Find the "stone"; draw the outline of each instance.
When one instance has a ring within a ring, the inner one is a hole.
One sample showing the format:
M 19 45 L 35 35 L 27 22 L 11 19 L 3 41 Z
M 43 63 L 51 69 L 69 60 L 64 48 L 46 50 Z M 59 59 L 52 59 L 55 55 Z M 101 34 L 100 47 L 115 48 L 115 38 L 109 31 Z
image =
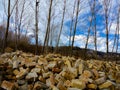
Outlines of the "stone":
M 86 86 L 90 89 L 92 89 L 96 90 L 97 89 L 97 85 L 95 84 L 89 84 Z
M 14 69 L 18 68 L 19 64 L 19 60 L 18 62 L 17 60 L 13 62 L 13 69 Z
M 66 68 L 68 69 L 63 68 L 65 69 L 61 72 L 61 77 L 62 75 L 65 79 L 70 80 L 75 78 L 76 76 L 77 78 L 78 71 L 77 73 L 77 69 L 73 68 L 68 68 L 70 69 Z
M 55 86 L 54 87 L 53 85 L 52 90 L 60 90 Z
M 107 80 L 106 79 L 105 77 L 100 77 L 102 78 L 99 78 L 95 80 L 96 84 L 98 84 L 98 85 L 103 83 Z
M 116 73 L 116 83 L 119 83 L 120 85 L 120 71 Z
M 39 68 L 34 68 L 30 71 L 33 72 L 35 72 L 39 74 L 41 73 L 41 69 Z
M 16 68 L 13 72 L 14 75 L 18 75 L 19 73 L 19 72 Z
M 33 88 L 33 84 L 29 84 L 28 87 L 28 89 L 26 90 L 32 90 Z
M 53 85 L 54 87 L 55 83 L 55 78 L 53 74 L 50 75 L 50 79 L 51 85 Z
M 105 72 L 98 72 L 100 77 L 105 77 L 105 75 L 106 77 Z
M 61 69 L 57 68 L 52 68 L 52 72 L 55 73 L 60 73 L 61 71 Z
M 52 73 L 53 72 L 46 72 L 48 73 L 43 73 L 43 78 L 49 78 Z
M 49 87 L 47 85 L 41 82 L 37 81 L 34 85 L 33 90 L 37 90 L 46 89 Z
M 84 70 L 83 75 L 82 73 L 83 77 L 89 78 L 93 76 L 92 75 L 91 71 L 87 70 Z
M 23 85 L 27 82 L 24 80 L 17 80 L 17 82 L 19 85 Z
M 72 63 L 68 60 L 65 60 L 65 63 L 69 69 L 72 67 L 71 64 Z
M 26 84 L 19 86 L 18 90 L 28 90 L 28 85 Z
M 50 69 L 54 68 L 57 64 L 57 62 L 56 61 L 53 61 L 49 62 L 50 63 L 46 66 Z
M 27 74 L 26 77 L 27 80 L 32 79 L 34 79 L 35 80 L 38 76 L 36 72 L 31 72 Z
M 92 69 L 93 74 L 94 74 L 96 80 L 99 76 L 99 74 L 97 70 L 96 69 Z
M 45 83 L 46 81 L 42 76 L 38 76 L 40 77 L 38 78 L 40 82 L 41 82 Z
M 73 88 L 69 88 L 66 90 L 81 90 L 83 89 Z
M 106 81 L 106 82 L 98 86 L 100 90 L 101 89 L 105 89 L 108 88 L 114 84 L 109 80 Z
M 57 86 L 59 89 L 60 90 L 67 90 L 67 89 L 64 85 L 62 81 L 59 81 L 59 84 L 58 82 Z
M 24 69 L 20 70 L 20 71 L 16 76 L 17 79 L 21 79 L 25 77 L 24 76 L 28 73 L 28 69 Z
M 15 88 L 15 87 L 14 83 L 12 83 L 8 81 L 4 80 L 1 85 L 2 88 L 8 90 L 14 90 Z
M 79 66 L 79 74 L 81 75 L 83 73 L 84 67 L 83 63 L 80 63 Z
M 71 82 L 71 87 L 77 88 L 80 89 L 85 89 L 86 88 L 86 84 L 78 79 L 73 79 Z
M 41 58 L 38 60 L 38 64 L 41 65 L 47 65 L 48 63 L 48 61 L 46 60 L 47 59 Z

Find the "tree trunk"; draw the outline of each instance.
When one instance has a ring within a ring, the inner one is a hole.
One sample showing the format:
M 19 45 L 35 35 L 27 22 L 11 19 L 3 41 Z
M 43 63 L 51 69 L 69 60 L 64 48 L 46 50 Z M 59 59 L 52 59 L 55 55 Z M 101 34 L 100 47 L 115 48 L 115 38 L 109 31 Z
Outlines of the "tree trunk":
M 76 32 L 76 30 L 78 21 L 78 17 L 79 11 L 80 0 L 78 0 L 77 4 L 77 8 L 76 17 L 74 28 L 72 41 L 71 50 L 71 56 L 73 52 L 74 41 Z
M 73 26 L 74 19 L 72 18 L 74 18 L 74 14 L 75 10 L 76 0 L 74 2 L 73 11 L 71 19 L 72 21 L 71 20 L 70 31 L 69 42 L 69 46 L 71 46 L 71 39 Z
M 60 38 L 62 32 L 64 21 L 65 14 L 66 6 L 66 0 L 64 0 L 64 5 L 62 18 L 60 30 L 60 33 L 59 33 L 57 42 L 55 52 L 57 52 L 59 44 Z
M 10 21 L 10 6 L 11 0 L 8 0 L 8 10 L 7 14 L 8 12 L 7 25 L 5 35 L 4 39 L 3 48 L 3 54 L 5 51 L 6 46 L 7 48 L 7 42 L 9 29 Z
M 48 19 L 47 27 L 45 37 L 43 46 L 42 51 L 43 54 L 45 50 L 46 49 L 48 49 L 48 45 L 47 48 L 46 45 L 49 41 L 49 31 L 50 33 L 49 29 L 50 31 L 50 26 L 51 16 L 52 4 L 53 0 L 50 0 L 49 12 Z M 46 50 L 46 51 L 47 51 L 47 50 Z
M 35 7 L 36 5 L 35 14 L 35 19 L 36 23 L 35 21 L 36 25 L 35 23 L 36 30 L 36 34 L 35 37 L 36 35 L 35 39 L 36 37 L 35 41 L 36 39 L 36 44 L 35 53 L 37 56 L 38 52 L 38 6 L 39 2 L 40 1 L 36 0 L 36 3 Z

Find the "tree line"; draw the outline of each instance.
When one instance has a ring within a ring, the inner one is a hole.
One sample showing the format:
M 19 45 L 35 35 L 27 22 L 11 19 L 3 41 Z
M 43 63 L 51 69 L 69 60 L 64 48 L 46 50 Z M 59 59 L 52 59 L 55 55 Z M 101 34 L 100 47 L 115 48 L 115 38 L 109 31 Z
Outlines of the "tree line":
M 83 17 L 87 18 L 89 24 L 86 24 L 86 31 L 85 48 L 84 55 L 86 55 L 89 43 L 90 36 L 94 37 L 93 38 L 93 41 L 95 53 L 97 55 L 98 46 L 97 45 L 98 40 L 97 39 L 98 27 L 99 25 L 97 23 L 98 17 L 97 15 L 101 12 L 104 19 L 103 21 L 104 25 L 106 42 L 106 53 L 110 53 L 109 49 L 110 33 L 111 27 L 113 23 L 116 23 L 115 30 L 113 38 L 113 42 L 114 42 L 111 50 L 114 52 L 118 53 L 119 45 L 119 33 L 120 7 L 119 0 L 117 0 L 117 4 L 114 7 L 116 11 L 113 10 L 113 6 L 112 2 L 115 0 L 104 0 L 100 2 L 102 0 L 72 0 L 72 5 L 69 4 L 69 0 L 61 0 L 63 1 L 57 0 L 28 0 L 30 1 L 24 0 L 3 0 L 4 13 L 5 13 L 7 19 L 6 20 L 6 24 L 0 27 L 1 32 L 0 33 L 1 43 L 2 48 L 2 52 L 4 52 L 6 47 L 8 46 L 8 42 L 11 26 L 11 19 L 15 20 L 14 21 L 14 24 L 12 28 L 12 32 L 14 33 L 15 49 L 17 50 L 20 42 L 23 37 L 27 40 L 31 37 L 33 37 L 35 42 L 35 54 L 39 54 L 38 51 L 39 41 L 39 37 L 42 31 L 41 24 L 44 24 L 45 28 L 44 30 L 45 34 L 43 38 L 44 39 L 42 44 L 42 53 L 47 53 L 48 51 L 48 47 L 50 46 L 55 47 L 54 52 L 57 52 L 60 44 L 60 40 L 61 36 L 64 31 L 64 27 L 66 20 L 66 15 L 70 20 L 69 30 L 67 31 L 69 42 L 68 46 L 70 46 L 70 51 L 72 56 L 75 41 L 75 37 L 78 29 L 79 24 L 81 20 L 80 16 L 83 11 L 84 13 L 87 7 L 89 10 L 89 16 L 90 17 L 86 16 Z M 35 35 L 28 36 L 29 31 L 32 30 L 34 34 Z M 42 11 L 46 12 L 45 16 L 42 19 L 41 14 Z M 46 4 L 45 8 L 41 8 L 42 3 L 46 3 Z M 61 2 L 61 6 L 57 9 L 56 10 L 56 6 L 60 4 Z M 58 13 L 56 15 L 55 11 L 57 12 L 58 9 L 60 9 Z M 59 24 L 57 20 L 58 17 L 60 17 L 59 22 Z M 46 21 L 45 24 L 41 22 Z M 85 6 L 84 3 L 88 3 Z M 54 38 L 55 42 L 54 44 L 53 40 Z M 114 14 L 111 13 L 116 13 L 114 17 Z M 70 7 L 71 5 L 71 8 L 67 8 Z

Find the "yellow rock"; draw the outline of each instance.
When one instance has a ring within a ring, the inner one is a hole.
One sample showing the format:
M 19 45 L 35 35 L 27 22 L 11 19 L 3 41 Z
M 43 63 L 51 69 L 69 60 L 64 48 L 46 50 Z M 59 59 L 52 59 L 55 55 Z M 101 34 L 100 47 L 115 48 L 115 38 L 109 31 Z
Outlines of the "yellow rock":
M 13 72 L 14 75 L 18 75 L 19 72 L 16 68 Z
M 91 77 L 92 75 L 91 71 L 88 70 L 84 70 L 83 74 L 82 75 L 87 78 Z
M 84 66 L 81 62 L 79 65 L 79 74 L 82 74 L 84 69 Z
M 28 69 L 22 69 L 16 76 L 17 79 L 21 79 L 28 73 Z
M 90 89 L 96 89 L 97 87 L 97 85 L 93 84 L 89 84 L 86 86 Z
M 75 88 L 84 89 L 86 88 L 86 84 L 78 79 L 73 79 L 71 82 L 71 86 Z
M 59 89 L 60 90 L 67 90 L 67 89 L 64 85 L 62 81 L 60 81 L 57 85 L 57 86 Z
M 14 90 L 15 88 L 15 87 L 14 83 L 9 82 L 7 81 L 3 81 L 1 85 L 2 88 L 6 90 Z
M 113 85 L 111 81 L 107 80 L 106 82 L 98 86 L 100 90 L 101 89 L 105 89 L 108 88 Z
M 96 84 L 101 84 L 105 82 L 106 80 L 106 78 L 104 77 L 100 77 L 102 78 L 99 78 L 95 80 Z

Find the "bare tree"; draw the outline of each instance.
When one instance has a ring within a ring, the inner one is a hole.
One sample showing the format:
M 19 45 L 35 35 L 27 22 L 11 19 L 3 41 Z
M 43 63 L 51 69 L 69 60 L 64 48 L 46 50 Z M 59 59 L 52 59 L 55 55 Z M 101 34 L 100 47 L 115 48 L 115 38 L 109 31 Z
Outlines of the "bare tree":
M 62 31 L 63 27 L 65 14 L 66 8 L 66 0 L 64 0 L 64 6 L 63 11 L 61 24 L 60 31 L 58 37 L 56 46 L 56 50 L 55 51 L 59 50 L 58 49 L 59 42 Z
M 20 14 L 19 22 L 18 27 L 18 39 L 17 37 L 18 41 L 19 42 L 20 42 L 21 29 L 22 20 L 23 18 L 23 14 L 25 10 L 25 8 L 26 0 L 23 0 L 22 8 Z M 20 43 L 18 43 L 18 44 L 19 44 Z
M 69 42 L 69 46 L 71 46 L 71 35 L 72 37 L 71 33 L 72 35 L 73 26 L 74 16 L 76 3 L 76 0 L 74 2 L 73 10 L 72 14 L 71 19 L 72 20 L 70 26 L 70 31 Z
M 16 5 L 15 18 L 15 47 L 16 51 L 18 47 L 17 40 L 17 35 L 18 23 L 19 19 L 18 21 L 18 1 Z
M 77 1 L 77 6 L 76 17 L 74 26 L 73 35 L 71 48 L 71 56 L 72 54 L 73 50 L 72 52 L 73 49 L 75 36 L 77 27 L 78 20 L 79 12 L 80 0 Z
M 119 24 L 120 16 L 120 5 L 118 5 L 117 15 L 115 16 L 117 16 L 116 20 L 117 18 L 117 23 L 115 32 L 114 41 L 113 45 L 112 52 L 114 52 L 115 46 L 116 44 L 116 48 L 115 52 L 117 53 L 118 52 L 119 40 L 119 26 L 120 22 Z
M 19 0 L 16 0 L 12 8 L 11 7 L 11 0 L 8 0 L 8 4 L 7 8 L 8 6 L 7 13 L 7 24 L 5 34 L 3 46 L 3 53 L 7 45 L 8 34 L 10 23 L 10 18 L 15 7 L 18 1 Z M 5 4 L 4 3 L 4 5 L 5 5 Z M 6 11 L 6 10 L 5 9 L 5 11 Z
M 109 51 L 109 24 L 108 20 L 109 22 L 109 17 L 111 6 L 111 0 L 103 0 L 104 14 L 105 18 L 105 22 L 106 36 L 106 52 L 108 55 Z
M 36 6 L 35 11 L 35 22 L 36 32 L 36 36 L 35 34 L 36 40 L 35 38 L 36 42 L 36 45 L 35 54 L 38 54 L 38 16 L 39 4 L 39 0 L 36 0 L 36 3 L 35 8 Z
M 49 39 L 50 28 L 51 16 L 52 6 L 53 0 L 50 0 L 49 12 L 48 19 L 47 27 L 45 36 L 44 43 L 42 50 L 43 54 L 45 50 L 45 47 L 47 52 Z

